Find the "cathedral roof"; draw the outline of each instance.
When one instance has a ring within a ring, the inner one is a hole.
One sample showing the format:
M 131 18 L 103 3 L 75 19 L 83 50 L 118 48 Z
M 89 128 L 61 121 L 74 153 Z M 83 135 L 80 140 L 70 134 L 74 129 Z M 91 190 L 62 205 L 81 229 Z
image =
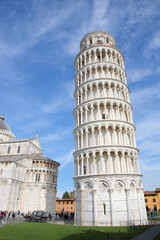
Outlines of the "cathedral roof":
M 33 160 L 34 159 L 35 160 L 39 160 L 52 161 L 58 164 L 59 166 L 60 164 L 59 163 L 45 156 L 41 153 L 39 154 L 34 154 Z
M 5 120 L 3 115 L 1 115 L 0 118 L 0 134 L 6 135 L 7 136 L 11 138 L 12 139 L 15 137 L 8 125 L 3 121 Z
M 49 158 L 48 158 L 42 154 L 40 153 L 41 154 L 37 153 L 33 153 L 35 154 L 25 154 L 18 156 L 20 155 L 9 155 L 5 156 L 7 155 L 0 156 L 0 162 L 15 162 L 21 160 L 25 158 L 33 158 L 31 159 L 36 160 L 51 161 L 57 163 L 59 165 L 60 165 L 59 163 Z
M 9 157 L 9 155 L 5 156 L 0 156 L 0 162 L 14 162 L 22 159 L 27 157 L 27 154 L 23 155 L 19 155 L 21 156 L 14 155 L 10 155 Z

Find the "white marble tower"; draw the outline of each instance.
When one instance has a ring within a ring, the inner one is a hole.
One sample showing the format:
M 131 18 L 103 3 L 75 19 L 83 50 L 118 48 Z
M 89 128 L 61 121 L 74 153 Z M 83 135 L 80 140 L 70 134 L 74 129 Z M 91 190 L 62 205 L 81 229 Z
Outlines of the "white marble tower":
M 142 176 L 139 169 L 138 152 L 135 139 L 135 128 L 132 117 L 132 108 L 129 97 L 129 90 L 127 84 L 124 63 L 124 58 L 122 54 L 116 47 L 116 42 L 112 35 L 108 33 L 100 31 L 96 31 L 88 34 L 83 38 L 80 44 L 80 52 L 77 56 L 75 62 L 75 90 L 74 94 L 76 106 L 74 110 L 75 124 L 74 134 L 75 138 L 75 150 L 74 154 L 75 172 L 75 178 L 74 176 L 76 201 L 75 206 L 75 224 L 80 225 L 92 225 L 105 226 L 141 224 L 147 223 L 147 219 L 144 200 L 142 180 Z

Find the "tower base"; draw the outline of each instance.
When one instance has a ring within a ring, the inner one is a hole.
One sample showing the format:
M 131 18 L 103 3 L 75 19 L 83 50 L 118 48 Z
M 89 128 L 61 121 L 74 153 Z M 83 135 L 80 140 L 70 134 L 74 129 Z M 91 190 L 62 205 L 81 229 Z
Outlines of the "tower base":
M 75 212 L 75 224 L 83 226 L 121 226 L 138 225 L 142 225 L 147 224 L 147 218 L 145 206 L 141 175 L 133 174 L 134 175 L 121 174 L 117 176 L 110 174 L 102 174 L 100 175 L 80 176 L 74 178 L 75 182 L 75 193 L 76 197 Z

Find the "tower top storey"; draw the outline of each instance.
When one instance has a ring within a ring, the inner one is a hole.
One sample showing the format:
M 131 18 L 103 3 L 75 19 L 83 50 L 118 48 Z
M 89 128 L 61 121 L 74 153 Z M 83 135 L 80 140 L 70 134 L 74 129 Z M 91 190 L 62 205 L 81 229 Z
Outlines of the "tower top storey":
M 82 51 L 93 46 L 97 46 L 101 45 L 106 46 L 116 47 L 116 42 L 113 36 L 110 34 L 106 32 L 102 31 L 94 31 L 96 32 L 92 32 L 88 34 L 81 40 L 80 45 L 80 50 Z

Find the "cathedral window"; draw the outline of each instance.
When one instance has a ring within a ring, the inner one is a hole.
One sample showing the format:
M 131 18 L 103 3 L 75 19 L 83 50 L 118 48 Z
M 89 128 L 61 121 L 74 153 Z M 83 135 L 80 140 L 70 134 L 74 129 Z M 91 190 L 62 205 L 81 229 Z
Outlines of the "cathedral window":
M 105 119 L 105 114 L 102 114 L 102 119 Z
M 20 146 L 18 146 L 17 153 L 20 153 Z
M 8 152 L 7 152 L 9 155 L 10 151 L 10 147 L 8 147 Z
M 83 166 L 84 175 L 86 175 L 86 166 Z

